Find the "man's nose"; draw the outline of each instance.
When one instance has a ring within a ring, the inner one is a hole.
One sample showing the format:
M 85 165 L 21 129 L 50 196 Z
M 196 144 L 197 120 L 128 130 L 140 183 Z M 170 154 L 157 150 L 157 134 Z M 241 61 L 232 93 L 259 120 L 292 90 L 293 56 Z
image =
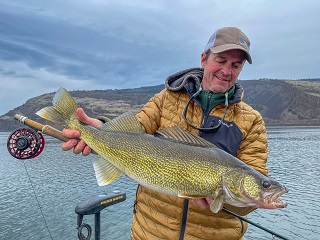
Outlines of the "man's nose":
M 232 69 L 232 68 L 231 64 L 224 64 L 221 70 L 224 75 L 231 75 Z

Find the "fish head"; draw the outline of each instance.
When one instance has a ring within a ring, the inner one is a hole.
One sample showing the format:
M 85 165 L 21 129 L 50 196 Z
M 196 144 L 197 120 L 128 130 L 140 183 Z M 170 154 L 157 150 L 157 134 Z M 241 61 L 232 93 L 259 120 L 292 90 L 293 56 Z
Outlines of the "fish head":
M 288 192 L 287 188 L 276 181 L 263 175 L 258 172 L 253 172 L 251 175 L 246 172 L 241 173 L 237 173 L 237 177 L 232 181 L 224 181 L 223 188 L 225 196 L 225 202 L 232 205 L 240 207 L 245 207 L 252 206 L 257 208 L 274 209 L 279 208 L 283 208 L 287 206 L 286 202 L 279 199 L 280 196 Z

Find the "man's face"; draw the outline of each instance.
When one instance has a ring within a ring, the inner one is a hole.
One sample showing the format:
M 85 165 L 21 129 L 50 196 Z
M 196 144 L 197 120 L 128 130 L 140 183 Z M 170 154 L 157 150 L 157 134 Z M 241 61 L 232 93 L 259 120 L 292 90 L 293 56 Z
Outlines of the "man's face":
M 202 83 L 202 88 L 205 90 L 210 90 L 216 93 L 224 93 L 232 87 L 236 81 L 242 69 L 243 63 L 244 65 L 245 57 L 244 52 L 240 50 L 235 49 L 219 53 L 212 53 L 211 51 L 209 56 L 206 60 L 206 52 L 202 53 L 201 58 L 201 63 L 203 70 L 204 68 L 204 73 Z

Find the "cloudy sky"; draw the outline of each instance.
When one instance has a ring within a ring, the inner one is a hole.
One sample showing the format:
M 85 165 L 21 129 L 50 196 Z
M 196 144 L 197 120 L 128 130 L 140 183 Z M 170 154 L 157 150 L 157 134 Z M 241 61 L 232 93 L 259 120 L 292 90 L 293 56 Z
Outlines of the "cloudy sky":
M 200 67 L 200 56 L 210 36 L 216 29 L 226 26 L 237 26 L 250 37 L 253 65 L 246 64 L 239 78 L 244 80 L 265 78 L 288 79 L 320 78 L 320 53 L 319 49 L 320 35 L 320 0 L 243 0 L 239 1 L 225 0 L 221 1 L 213 0 L 73 0 L 0 0 L 0 116 L 23 104 L 30 98 L 46 93 L 56 91 L 60 86 L 72 90 L 115 89 L 157 85 L 163 83 L 167 75 L 186 68 Z

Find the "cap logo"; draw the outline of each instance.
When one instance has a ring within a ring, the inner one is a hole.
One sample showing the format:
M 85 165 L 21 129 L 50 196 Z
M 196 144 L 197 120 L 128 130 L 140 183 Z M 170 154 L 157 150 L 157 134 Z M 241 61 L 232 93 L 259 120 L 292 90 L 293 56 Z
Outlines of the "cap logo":
M 247 49 L 249 49 L 249 46 L 248 46 L 246 41 L 242 38 L 239 38 L 239 43 L 245 47 Z

